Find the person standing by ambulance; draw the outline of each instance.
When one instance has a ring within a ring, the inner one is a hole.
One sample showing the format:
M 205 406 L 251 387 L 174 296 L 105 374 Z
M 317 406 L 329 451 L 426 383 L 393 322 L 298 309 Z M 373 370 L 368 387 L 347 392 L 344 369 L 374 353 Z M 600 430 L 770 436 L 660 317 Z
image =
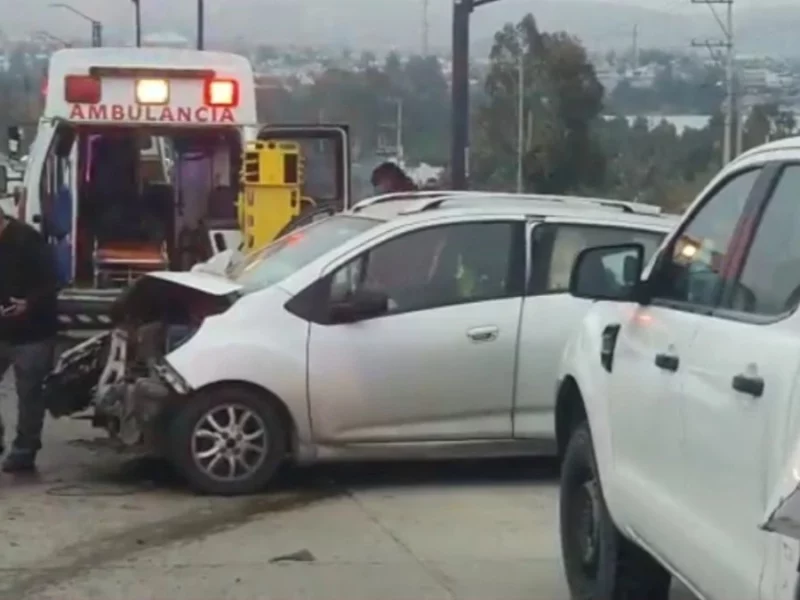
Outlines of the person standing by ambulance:
M 0 380 L 10 368 L 14 374 L 18 409 L 16 438 L 2 465 L 2 470 L 10 474 L 35 470 L 35 458 L 41 447 L 41 436 L 46 409 L 42 392 L 43 381 L 52 368 L 58 324 L 57 306 L 58 282 L 54 257 L 50 247 L 42 235 L 32 227 L 6 215 L 0 210 Z M 4 427 L 0 418 L 0 455 L 4 450 Z

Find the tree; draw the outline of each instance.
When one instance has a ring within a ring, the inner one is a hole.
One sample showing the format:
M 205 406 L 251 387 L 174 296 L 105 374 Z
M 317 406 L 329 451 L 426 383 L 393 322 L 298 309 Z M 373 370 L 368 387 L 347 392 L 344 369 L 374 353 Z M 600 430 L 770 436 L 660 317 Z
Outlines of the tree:
M 533 16 L 529 14 L 516 25 L 509 23 L 496 34 L 490 56 L 490 66 L 485 85 L 487 101 L 478 109 L 475 135 L 474 174 L 477 185 L 510 188 L 515 180 L 518 127 L 519 64 L 522 60 L 524 75 L 524 88 L 523 177 L 527 190 L 546 193 L 564 192 L 596 187 L 602 184 L 605 170 L 604 158 L 592 127 L 601 112 L 603 101 L 603 90 L 585 50 L 576 39 L 563 32 L 541 33 Z

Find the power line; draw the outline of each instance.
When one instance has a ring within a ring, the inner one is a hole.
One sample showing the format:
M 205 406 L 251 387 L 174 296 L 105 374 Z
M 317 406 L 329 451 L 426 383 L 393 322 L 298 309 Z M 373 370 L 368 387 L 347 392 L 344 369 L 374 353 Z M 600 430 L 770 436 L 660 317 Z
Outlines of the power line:
M 720 28 L 723 35 L 723 40 L 692 40 L 692 47 L 706 47 L 715 59 L 720 58 L 714 49 L 725 49 L 724 60 L 726 77 L 726 104 L 722 162 L 723 166 L 731 161 L 733 157 L 733 118 L 737 107 L 736 104 L 734 83 L 735 77 L 735 46 L 733 20 L 733 8 L 734 0 L 690 0 L 694 4 L 704 4 L 708 7 Z M 716 8 L 720 5 L 724 5 L 727 9 L 724 21 Z M 737 135 L 737 155 L 741 150 L 741 135 Z M 738 129 L 741 130 L 741 123 L 739 123 Z M 738 118 L 741 120 L 741 113 Z

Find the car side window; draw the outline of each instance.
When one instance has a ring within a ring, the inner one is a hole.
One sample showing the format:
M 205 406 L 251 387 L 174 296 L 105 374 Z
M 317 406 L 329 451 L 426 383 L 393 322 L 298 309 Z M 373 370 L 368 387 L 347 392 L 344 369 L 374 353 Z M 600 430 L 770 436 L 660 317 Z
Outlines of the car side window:
M 362 289 L 381 291 L 388 295 L 391 314 L 434 308 L 450 305 L 499 299 L 519 294 L 525 260 L 515 260 L 515 254 L 523 255 L 518 247 L 516 231 L 522 231 L 522 222 L 475 222 L 431 227 L 398 236 L 357 257 L 338 269 L 332 276 L 330 296 L 331 302 L 339 302 Z
M 760 220 L 738 281 L 730 286 L 721 307 L 764 316 L 778 316 L 795 310 L 800 302 L 800 203 L 797 198 L 800 187 L 800 165 L 788 165 L 783 170 Z
M 655 281 L 654 298 L 705 307 L 715 306 L 719 300 L 723 284 L 729 276 L 732 243 L 753 187 L 762 169 L 753 169 L 736 174 L 722 184 L 703 205 L 668 249 L 669 254 L 659 266 Z
M 641 243 L 645 250 L 645 260 L 649 260 L 658 248 L 664 237 L 664 233 L 627 228 L 577 224 L 546 223 L 535 227 L 533 231 L 531 280 L 529 284 L 529 292 L 533 294 L 564 293 L 568 292 L 571 273 L 578 254 L 583 250 L 590 247 L 628 243 Z M 597 276 L 621 282 L 625 280 L 623 272 L 625 266 L 622 261 L 611 262 L 608 257 L 603 265 L 598 265 Z

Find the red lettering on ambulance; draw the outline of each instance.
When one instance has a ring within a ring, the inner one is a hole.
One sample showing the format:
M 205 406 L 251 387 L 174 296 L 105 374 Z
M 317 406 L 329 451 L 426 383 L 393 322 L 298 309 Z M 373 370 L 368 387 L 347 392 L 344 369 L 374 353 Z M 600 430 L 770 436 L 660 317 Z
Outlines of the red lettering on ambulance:
M 197 108 L 185 107 L 126 105 L 122 104 L 98 105 L 73 104 L 70 108 L 69 120 L 82 121 L 108 121 L 170 123 L 208 123 L 231 124 L 237 123 L 234 112 L 231 108 L 202 106 Z
M 234 123 L 235 119 L 232 110 L 228 108 L 223 108 L 219 119 L 215 119 L 216 122 L 223 123 Z
M 108 116 L 107 105 L 89 105 L 87 119 L 92 120 L 107 120 Z

